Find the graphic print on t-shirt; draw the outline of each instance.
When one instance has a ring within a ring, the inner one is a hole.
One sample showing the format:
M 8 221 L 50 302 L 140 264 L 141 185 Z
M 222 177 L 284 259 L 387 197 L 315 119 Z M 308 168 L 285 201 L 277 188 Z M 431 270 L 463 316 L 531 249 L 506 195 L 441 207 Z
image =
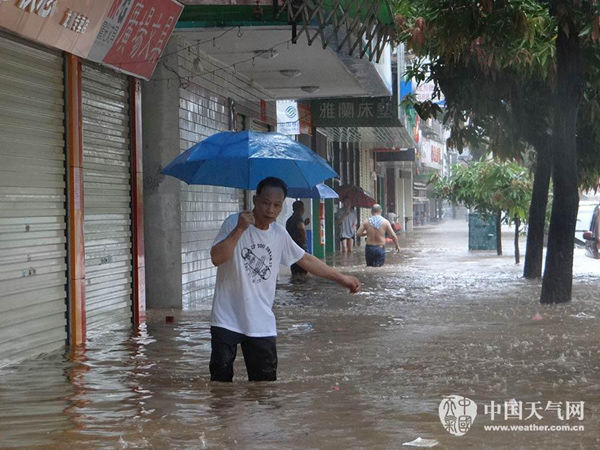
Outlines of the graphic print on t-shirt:
M 265 244 L 260 243 L 258 244 L 253 244 L 248 248 L 243 248 L 241 254 L 246 272 L 253 283 L 258 283 L 266 280 L 271 276 L 272 258 L 272 253 L 269 247 Z

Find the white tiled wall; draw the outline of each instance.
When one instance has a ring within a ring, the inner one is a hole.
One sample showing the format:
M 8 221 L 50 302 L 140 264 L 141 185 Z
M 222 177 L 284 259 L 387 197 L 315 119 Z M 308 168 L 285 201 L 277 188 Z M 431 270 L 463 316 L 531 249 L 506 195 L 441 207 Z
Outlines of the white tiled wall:
M 180 104 L 179 110 L 180 152 L 184 151 L 199 141 L 215 133 L 229 129 L 229 98 L 233 99 L 238 111 L 243 111 L 246 115 L 258 118 L 260 113 L 260 99 L 266 97 L 265 93 L 260 91 L 239 75 L 233 74 L 230 69 L 220 69 L 216 62 L 206 55 L 193 48 L 189 48 L 191 44 L 179 37 L 179 46 Z M 243 191 L 238 189 L 210 186 L 188 186 L 182 182 L 181 198 L 182 268 L 182 303 L 184 309 L 210 308 L 217 269 L 211 264 L 209 252 L 212 242 L 225 218 L 232 213 L 239 212 L 243 206 Z M 201 76 L 193 76 L 193 60 L 200 56 L 204 71 L 214 73 Z M 269 110 L 274 112 L 274 106 L 268 103 Z

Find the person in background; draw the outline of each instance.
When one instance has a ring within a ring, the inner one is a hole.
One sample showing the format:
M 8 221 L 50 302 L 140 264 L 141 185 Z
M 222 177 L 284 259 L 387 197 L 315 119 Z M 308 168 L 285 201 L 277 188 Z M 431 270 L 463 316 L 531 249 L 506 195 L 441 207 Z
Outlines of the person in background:
M 345 199 L 343 202 L 344 206 L 343 210 L 339 213 L 338 222 L 341 226 L 340 236 L 341 248 L 342 253 L 351 253 L 353 248 L 353 244 L 356 233 L 357 221 L 356 213 L 349 199 Z
M 305 251 L 307 250 L 306 241 L 306 227 L 310 222 L 310 218 L 302 219 L 305 211 L 305 206 L 303 202 L 297 199 L 292 205 L 293 214 L 288 219 L 286 223 L 286 230 L 297 245 Z M 307 271 L 295 263 L 290 267 L 292 275 L 292 281 L 305 281 L 307 276 Z
M 397 251 L 399 251 L 398 239 L 389 221 L 381 216 L 382 208 L 379 204 L 375 204 L 371 209 L 372 216 L 367 220 L 361 224 L 357 232 L 358 237 L 367 236 L 367 242 L 365 248 L 365 257 L 367 266 L 379 267 L 383 265 L 385 261 L 385 246 L 386 232 L 390 235 L 395 245 Z
M 356 294 L 360 289 L 360 281 L 355 277 L 343 274 L 306 252 L 294 242 L 283 226 L 275 221 L 282 210 L 288 187 L 280 178 L 268 177 L 259 182 L 253 199 L 254 209 L 231 215 L 225 220 L 213 243 L 210 253 L 212 263 L 218 268 L 211 317 L 211 347 L 210 372 L 212 381 L 231 382 L 233 378 L 233 366 L 237 351 L 237 345 L 241 344 L 249 381 L 275 381 L 277 368 L 276 335 L 276 321 L 272 309 L 275 295 L 277 275 L 281 264 L 288 265 L 296 263 L 311 274 L 336 282 Z

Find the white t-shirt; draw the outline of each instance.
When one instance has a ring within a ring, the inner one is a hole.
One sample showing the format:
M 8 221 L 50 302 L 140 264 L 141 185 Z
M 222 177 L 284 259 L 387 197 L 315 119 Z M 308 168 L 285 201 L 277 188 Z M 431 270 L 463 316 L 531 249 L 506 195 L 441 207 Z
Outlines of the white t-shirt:
M 218 267 L 211 319 L 211 326 L 222 327 L 235 332 L 254 337 L 276 336 L 275 317 L 272 310 L 276 287 L 277 276 L 281 265 L 292 265 L 304 256 L 305 251 L 294 242 L 281 224 L 275 222 L 270 224 L 269 230 L 261 230 L 252 225 L 242 234 L 234 250 L 232 257 Z M 239 214 L 233 214 L 226 219 L 213 243 L 213 246 L 225 239 L 237 225 Z

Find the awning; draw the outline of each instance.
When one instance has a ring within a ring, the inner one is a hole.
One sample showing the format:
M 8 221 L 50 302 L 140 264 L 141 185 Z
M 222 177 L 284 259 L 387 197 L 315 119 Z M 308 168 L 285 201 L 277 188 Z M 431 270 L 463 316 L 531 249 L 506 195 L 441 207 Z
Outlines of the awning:
M 362 142 L 372 144 L 376 147 L 414 148 L 416 145 L 411 135 L 398 117 L 398 109 L 396 97 L 386 96 L 382 97 L 320 99 L 311 101 L 312 123 L 326 134 L 330 140 L 341 142 Z
M 391 42 L 394 25 L 393 15 L 388 0 L 324 0 L 320 1 L 312 0 L 285 0 L 283 8 L 287 10 L 289 20 L 292 24 L 292 41 L 294 42 L 299 34 L 306 33 L 310 46 L 319 36 L 323 48 L 327 47 L 331 39 L 335 37 L 338 53 L 346 47 L 350 55 L 357 51 L 360 58 L 367 56 L 371 62 L 374 58 L 378 62 L 386 43 Z
M 415 145 L 410 133 L 402 126 L 396 127 L 319 127 L 320 131 L 327 135 L 329 140 L 339 142 L 360 142 L 380 147 L 388 147 L 411 148 Z
M 259 26 L 292 24 L 292 43 L 296 41 L 301 34 L 305 32 L 309 45 L 319 38 L 323 49 L 334 43 L 338 53 L 344 51 L 351 55 L 356 54 L 360 58 L 366 57 L 371 61 L 379 61 L 386 44 L 391 42 L 394 28 L 393 14 L 388 0 L 238 0 L 237 5 L 225 4 L 220 0 L 206 1 L 198 4 L 197 0 L 182 0 L 186 6 L 176 28 L 251 26 Z

